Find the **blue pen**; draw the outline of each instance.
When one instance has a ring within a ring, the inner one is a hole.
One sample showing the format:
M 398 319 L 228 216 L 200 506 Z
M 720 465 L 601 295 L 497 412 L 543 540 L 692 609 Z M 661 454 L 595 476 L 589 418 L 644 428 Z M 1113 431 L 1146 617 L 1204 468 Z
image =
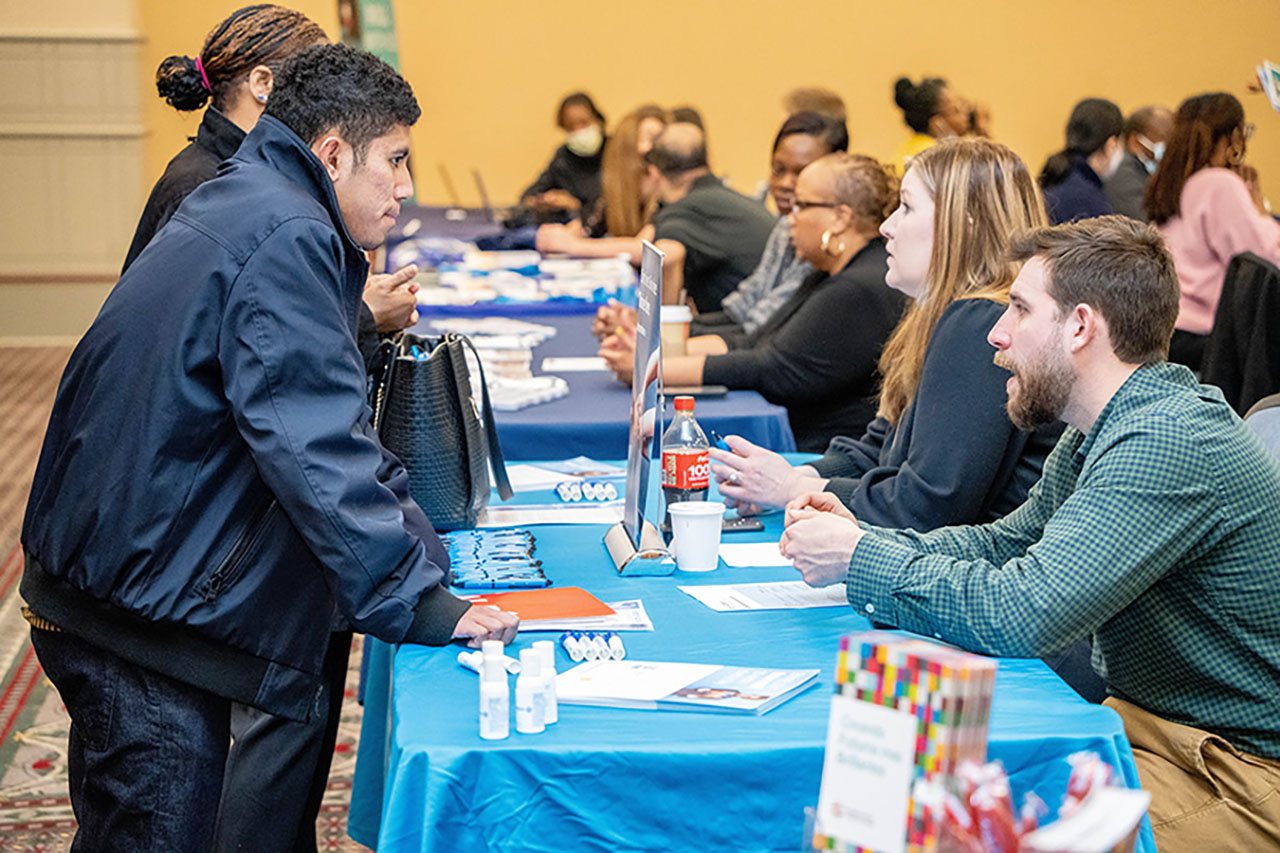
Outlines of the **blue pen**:
M 710 430 L 710 437 L 712 444 L 718 448 L 727 452 L 732 452 L 730 447 L 721 435 L 714 430 Z

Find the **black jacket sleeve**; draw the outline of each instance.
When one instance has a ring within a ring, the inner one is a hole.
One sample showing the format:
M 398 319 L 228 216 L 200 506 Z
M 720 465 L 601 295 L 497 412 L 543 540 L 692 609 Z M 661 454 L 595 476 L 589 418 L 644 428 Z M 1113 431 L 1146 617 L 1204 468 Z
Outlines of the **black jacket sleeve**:
M 825 454 L 819 459 L 809 463 L 822 477 L 832 479 L 826 490 L 837 494 L 847 503 L 856 479 L 869 470 L 879 464 L 883 448 L 887 439 L 893 432 L 891 425 L 882 417 L 876 417 L 868 426 L 863 436 L 857 439 L 841 436 L 832 439 Z

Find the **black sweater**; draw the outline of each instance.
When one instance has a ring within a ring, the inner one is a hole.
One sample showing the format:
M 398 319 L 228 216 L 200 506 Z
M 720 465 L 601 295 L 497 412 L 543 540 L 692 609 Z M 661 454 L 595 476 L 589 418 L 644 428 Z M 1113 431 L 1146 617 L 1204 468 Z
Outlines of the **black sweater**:
M 574 153 L 562 144 L 555 152 L 547 167 L 522 194 L 521 199 L 553 190 L 564 190 L 580 202 L 581 206 L 579 217 L 587 231 L 593 236 L 603 236 L 602 171 L 603 145 L 595 155 L 584 157 Z
M 244 131 L 216 109 L 209 107 L 205 112 L 195 137 L 190 138 L 189 144 L 170 161 L 148 198 L 127 254 L 122 272 L 128 268 L 160 229 L 173 215 L 183 200 L 198 186 L 216 176 L 218 165 L 235 154 L 246 135 Z
M 1030 434 L 1015 429 L 1005 410 L 1008 372 L 993 363 L 994 351 L 985 338 L 1005 307 L 986 299 L 961 299 L 952 304 L 941 317 L 927 349 L 919 385 L 911 403 L 895 426 L 878 416 L 860 439 L 834 438 L 823 458 L 812 464 L 822 476 L 832 478 L 826 490 L 838 495 L 860 521 L 880 526 L 928 531 L 945 525 L 982 523 L 1001 517 L 1020 505 L 1039 476 L 1045 459 L 1063 429 L 1059 422 Z
M 703 382 L 759 391 L 769 401 L 786 406 L 798 450 L 820 452 L 835 435 L 860 434 L 874 415 L 878 379 L 877 362 L 881 348 L 902 314 L 904 297 L 884 284 L 888 258 L 881 237 L 869 242 L 840 272 L 830 276 L 820 270 L 810 275 L 786 304 L 751 338 L 746 348 L 706 358 Z

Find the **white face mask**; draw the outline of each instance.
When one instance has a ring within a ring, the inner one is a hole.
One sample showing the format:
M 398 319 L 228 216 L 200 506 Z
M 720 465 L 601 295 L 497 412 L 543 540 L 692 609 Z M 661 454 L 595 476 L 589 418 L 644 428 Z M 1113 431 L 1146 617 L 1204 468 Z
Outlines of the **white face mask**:
M 573 153 L 582 157 L 588 157 L 593 156 L 599 152 L 603 143 L 603 133 L 599 124 L 593 124 L 568 134 L 565 141 L 566 147 Z
M 1139 158 L 1148 172 L 1152 174 L 1156 171 L 1166 149 L 1166 142 L 1152 142 L 1149 138 L 1142 134 L 1138 134 L 1137 138 L 1142 145 L 1151 152 L 1150 158 L 1139 155 Z

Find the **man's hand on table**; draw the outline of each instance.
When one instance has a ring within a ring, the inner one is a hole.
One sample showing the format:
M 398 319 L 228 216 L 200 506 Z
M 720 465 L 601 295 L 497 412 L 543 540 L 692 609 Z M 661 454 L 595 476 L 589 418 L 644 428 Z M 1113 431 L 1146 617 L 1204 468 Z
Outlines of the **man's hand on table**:
M 864 532 L 858 525 L 852 514 L 835 495 L 823 491 L 801 495 L 786 506 L 785 527 L 779 546 L 782 555 L 792 560 L 795 567 L 807 584 L 814 587 L 826 586 L 845 581 L 853 553 Z
M 398 331 L 416 323 L 419 318 L 416 295 L 420 288 L 413 280 L 419 271 L 416 265 L 410 264 L 392 273 L 371 275 L 364 286 L 363 299 L 373 315 L 379 332 L 386 333 Z
M 472 605 L 460 618 L 454 629 L 453 639 L 468 639 L 467 645 L 472 648 L 480 648 L 482 643 L 487 640 L 499 640 L 509 645 L 514 639 L 518 631 L 519 619 L 516 614 L 504 611 L 492 606 L 480 606 Z

